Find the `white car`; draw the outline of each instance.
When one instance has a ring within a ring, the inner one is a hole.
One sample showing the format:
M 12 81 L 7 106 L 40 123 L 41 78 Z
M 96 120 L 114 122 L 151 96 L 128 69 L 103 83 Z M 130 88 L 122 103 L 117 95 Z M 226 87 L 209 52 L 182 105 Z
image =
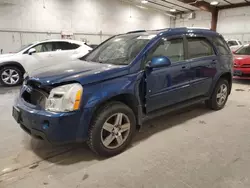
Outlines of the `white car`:
M 81 57 L 87 54 L 87 53 L 93 49 L 84 43 L 80 41 L 68 40 L 62 40 L 59 39 L 55 40 L 48 40 L 40 42 L 36 42 L 22 47 L 22 48 L 17 51 L 13 53 L 5 54 L 0 55 L 0 83 L 6 86 L 12 86 L 20 84 L 22 82 L 24 73 L 29 73 L 37 69 L 44 67 L 62 63 L 63 62 L 69 62 L 66 60 L 70 60 Z
M 234 51 L 240 48 L 242 45 L 241 41 L 240 41 L 236 39 L 229 39 L 231 40 L 227 40 L 227 42 L 232 52 L 233 51 Z

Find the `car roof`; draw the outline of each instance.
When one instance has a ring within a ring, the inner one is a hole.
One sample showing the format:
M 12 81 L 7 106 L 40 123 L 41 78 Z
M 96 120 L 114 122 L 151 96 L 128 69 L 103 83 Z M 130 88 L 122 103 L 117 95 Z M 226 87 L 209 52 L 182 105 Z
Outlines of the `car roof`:
M 227 41 L 240 41 L 237 39 L 227 39 Z
M 66 42 L 73 43 L 81 45 L 84 45 L 85 43 L 81 41 L 74 40 L 68 39 L 49 39 L 47 40 L 37 41 L 33 43 L 35 44 L 47 42 Z
M 128 32 L 122 35 L 131 34 L 143 34 L 141 35 L 153 34 L 160 35 L 170 33 L 191 33 L 195 34 L 212 35 L 220 35 L 220 34 L 216 32 L 209 29 L 210 28 L 188 27 L 180 27 L 176 28 L 167 28 L 155 30 L 137 30 Z

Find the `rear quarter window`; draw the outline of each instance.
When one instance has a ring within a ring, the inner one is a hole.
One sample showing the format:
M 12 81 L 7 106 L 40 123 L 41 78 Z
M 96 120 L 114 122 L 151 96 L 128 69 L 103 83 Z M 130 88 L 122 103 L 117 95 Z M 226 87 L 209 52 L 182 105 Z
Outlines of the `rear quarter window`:
M 221 37 L 212 37 L 211 39 L 213 44 L 216 48 L 220 56 L 221 55 L 227 55 L 231 54 L 231 50 L 230 49 L 228 46 L 228 45 L 225 40 Z

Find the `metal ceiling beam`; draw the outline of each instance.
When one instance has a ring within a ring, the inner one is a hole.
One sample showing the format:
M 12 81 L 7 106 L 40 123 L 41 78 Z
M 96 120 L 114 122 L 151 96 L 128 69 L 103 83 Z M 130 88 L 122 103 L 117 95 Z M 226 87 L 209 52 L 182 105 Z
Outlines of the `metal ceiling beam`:
M 204 1 L 190 0 L 178 0 L 178 1 L 188 4 L 192 6 L 194 6 L 202 10 L 206 11 L 211 12 L 213 8 L 210 4 L 210 3 Z
M 171 9 L 173 8 L 165 5 L 163 5 L 161 4 L 150 0 L 147 2 L 158 6 L 159 6 L 170 9 Z M 175 12 L 177 13 L 184 12 L 181 10 L 175 9 L 179 12 Z M 168 10 L 167 12 L 169 12 Z
M 194 11 L 192 9 L 179 5 L 175 3 L 170 2 L 166 0 L 159 0 L 161 1 L 172 5 L 177 6 L 184 9 L 191 11 Z
M 232 5 L 232 3 L 226 0 L 222 0 L 225 2 L 231 5 Z
M 224 9 L 237 8 L 241 7 L 250 6 L 250 2 L 246 2 L 242 3 L 235 4 L 220 6 L 219 7 L 218 6 L 219 10 Z

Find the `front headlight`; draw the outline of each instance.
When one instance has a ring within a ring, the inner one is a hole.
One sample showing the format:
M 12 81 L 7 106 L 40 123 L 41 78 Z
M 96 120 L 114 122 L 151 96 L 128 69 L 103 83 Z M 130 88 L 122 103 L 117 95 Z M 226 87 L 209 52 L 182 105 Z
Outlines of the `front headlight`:
M 67 112 L 77 110 L 80 108 L 81 99 L 83 91 L 83 87 L 79 84 L 77 83 L 73 83 L 75 84 L 70 84 L 57 87 L 51 90 L 50 94 L 47 100 L 46 101 L 45 109 L 49 111 L 56 112 Z

